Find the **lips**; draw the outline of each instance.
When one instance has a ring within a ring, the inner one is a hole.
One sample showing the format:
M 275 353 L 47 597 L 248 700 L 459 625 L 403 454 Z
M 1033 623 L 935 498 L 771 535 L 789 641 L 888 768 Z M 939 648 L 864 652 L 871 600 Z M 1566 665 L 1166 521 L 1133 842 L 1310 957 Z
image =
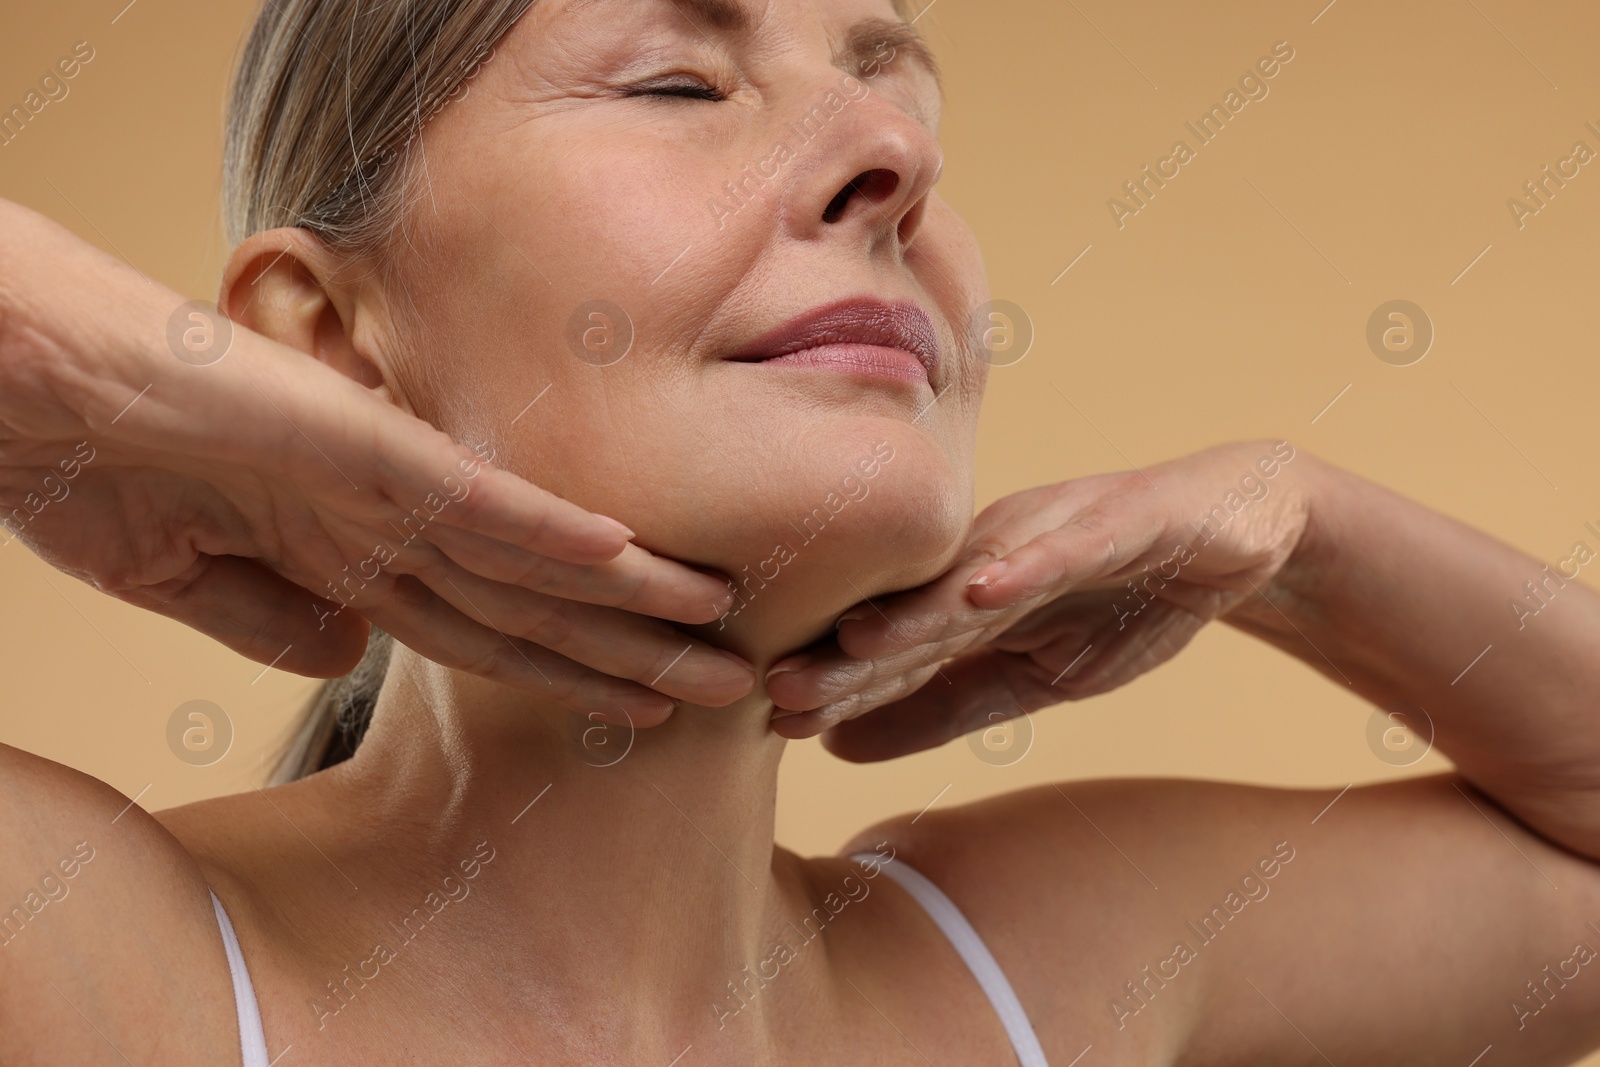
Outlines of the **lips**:
M 931 381 L 940 361 L 938 334 L 930 317 L 916 304 L 854 299 L 842 301 L 808 311 L 746 345 L 733 359 L 744 362 L 780 361 L 785 363 L 830 364 L 903 377 L 914 376 Z

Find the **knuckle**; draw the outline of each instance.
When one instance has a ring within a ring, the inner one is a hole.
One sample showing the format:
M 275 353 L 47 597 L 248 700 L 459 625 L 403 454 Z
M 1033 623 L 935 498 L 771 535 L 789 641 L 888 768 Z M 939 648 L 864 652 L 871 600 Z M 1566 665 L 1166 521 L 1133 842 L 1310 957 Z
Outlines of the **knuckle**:
M 967 562 L 977 568 L 999 560 L 1007 554 L 1009 549 L 1005 543 L 991 535 L 984 535 L 972 541 L 968 548 Z
M 547 607 L 530 613 L 521 628 L 524 637 L 536 644 L 549 649 L 558 649 L 565 648 L 571 640 L 574 630 L 571 620 L 559 608 Z
M 501 647 L 488 641 L 466 651 L 458 659 L 457 668 L 478 676 L 487 677 L 497 677 L 503 670 L 505 657 Z
M 508 584 L 539 591 L 547 591 L 554 586 L 555 566 L 549 558 L 536 554 L 523 559 L 508 575 Z
M 687 654 L 693 646 L 691 642 L 677 643 L 665 643 L 664 634 L 657 641 L 661 646 L 647 664 L 642 665 L 641 670 L 629 676 L 635 681 L 651 687 L 662 680 L 687 658 Z

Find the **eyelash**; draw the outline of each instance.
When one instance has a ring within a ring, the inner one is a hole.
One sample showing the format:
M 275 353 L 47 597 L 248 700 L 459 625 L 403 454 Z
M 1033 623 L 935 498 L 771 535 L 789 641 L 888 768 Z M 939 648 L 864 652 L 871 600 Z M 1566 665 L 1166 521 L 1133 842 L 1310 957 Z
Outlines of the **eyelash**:
M 631 97 L 659 97 L 718 102 L 727 99 L 721 90 L 698 79 L 694 81 L 686 81 L 645 83 L 625 89 L 625 95 Z

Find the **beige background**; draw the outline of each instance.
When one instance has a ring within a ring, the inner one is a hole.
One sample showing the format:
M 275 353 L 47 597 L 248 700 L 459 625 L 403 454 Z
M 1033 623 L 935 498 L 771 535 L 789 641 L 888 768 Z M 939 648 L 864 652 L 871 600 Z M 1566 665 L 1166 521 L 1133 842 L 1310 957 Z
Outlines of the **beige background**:
M 1409 4 L 1231 1 L 1217 4 L 941 0 L 919 21 L 941 55 L 948 81 L 945 195 L 968 217 L 987 251 L 993 291 L 1030 312 L 1038 338 L 1025 360 L 994 372 L 980 443 L 979 504 L 1035 484 L 1172 457 L 1230 437 L 1278 435 L 1492 532 L 1547 561 L 1562 557 L 1600 515 L 1594 253 L 1600 213 L 1600 161 L 1590 164 L 1519 231 L 1505 202 L 1580 139 L 1600 150 L 1600 78 L 1600 8 L 1575 1 L 1520 7 L 1507 0 L 1431 0 Z M 212 298 L 225 251 L 218 224 L 221 97 L 251 3 L 219 0 L 98 0 L 8 9 L 0 42 L 0 104 L 18 103 L 56 59 L 87 38 L 98 55 L 15 143 L 0 149 L 0 194 L 39 209 L 191 297 Z M 779 838 L 800 850 L 830 850 L 878 815 L 956 803 L 1050 779 L 1122 775 L 1187 775 L 1337 788 L 1445 766 L 1435 754 L 1408 770 L 1386 766 L 1365 743 L 1369 707 L 1277 652 L 1218 627 L 1167 668 L 1110 696 L 1037 714 L 1031 750 L 1009 766 L 988 765 L 964 742 L 887 766 L 843 766 L 813 743 L 795 744 L 784 772 Z M 82 768 L 155 809 L 254 786 L 313 682 L 251 664 L 183 627 L 100 596 L 12 545 L 0 549 L 0 642 L 7 672 L 0 740 Z M 1296 50 L 1269 87 L 1120 231 L 1105 204 L 1144 165 L 1164 156 L 1195 120 L 1281 39 Z M 168 715 L 194 697 L 222 705 L 238 729 L 233 751 L 208 769 L 179 763 L 164 741 Z M 1369 313 L 1399 296 L 1421 304 L 1438 331 L 1427 358 L 1407 368 L 1380 363 L 1364 342 Z

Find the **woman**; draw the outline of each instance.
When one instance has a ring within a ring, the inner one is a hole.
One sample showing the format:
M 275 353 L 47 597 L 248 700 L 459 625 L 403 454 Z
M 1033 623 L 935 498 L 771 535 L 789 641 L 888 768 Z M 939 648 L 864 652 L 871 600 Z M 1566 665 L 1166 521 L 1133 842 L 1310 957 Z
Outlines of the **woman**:
M 0 748 L 0 869 L 33 879 L 0 947 L 0 1062 L 17 1063 L 1045 1064 L 1566 1063 L 1600 1042 L 1600 741 L 1593 716 L 1600 603 L 1573 584 L 1528 633 L 1510 633 L 1503 599 L 1539 571 L 1525 556 L 1276 441 L 1225 446 L 1141 472 L 1080 479 L 1007 497 L 971 521 L 973 435 L 986 367 L 969 319 L 986 295 L 972 235 L 936 194 L 939 85 L 905 12 L 882 0 L 455 0 L 392 5 L 274 0 L 245 50 L 231 117 L 228 170 L 233 249 L 219 301 L 234 330 L 10 204 L 0 231 L 0 407 L 10 528 L 55 565 L 125 599 L 187 622 L 258 661 L 327 678 L 356 668 L 376 624 L 365 676 L 337 683 L 278 787 L 152 814 L 70 767 Z M 885 759 L 1045 705 L 1102 692 L 1167 659 L 1211 618 L 1254 632 L 1412 722 L 1422 707 L 1461 773 L 1330 794 L 1182 781 L 1068 783 L 870 827 L 838 856 L 803 858 L 773 846 L 774 782 L 785 739 L 820 733 L 847 759 Z M 73 493 L 45 506 L 34 486 L 71 476 Z

